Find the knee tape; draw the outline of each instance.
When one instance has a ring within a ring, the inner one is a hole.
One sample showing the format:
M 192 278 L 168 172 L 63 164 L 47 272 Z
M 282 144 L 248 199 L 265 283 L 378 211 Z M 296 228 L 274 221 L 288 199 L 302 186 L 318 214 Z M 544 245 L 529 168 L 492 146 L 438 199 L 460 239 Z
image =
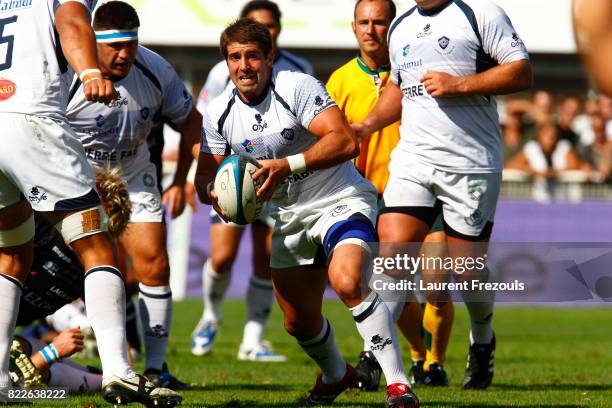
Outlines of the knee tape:
M 107 230 L 108 218 L 100 205 L 99 207 L 91 208 L 86 210 L 78 211 L 66 217 L 55 226 L 67 243 L 71 243 L 81 238 L 99 233 Z
M 29 218 L 21 224 L 13 229 L 7 230 L 0 230 L 0 247 L 11 247 L 21 245 L 29 241 L 34 237 L 35 231 L 35 226 L 34 217 L 32 213 Z

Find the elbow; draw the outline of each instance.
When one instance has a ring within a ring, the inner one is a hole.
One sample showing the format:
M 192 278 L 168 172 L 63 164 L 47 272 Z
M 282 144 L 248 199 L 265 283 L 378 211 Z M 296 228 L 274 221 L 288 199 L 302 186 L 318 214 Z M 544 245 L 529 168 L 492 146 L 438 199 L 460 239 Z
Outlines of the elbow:
M 533 73 L 531 65 L 529 62 L 526 62 L 521 74 L 517 83 L 519 87 L 519 91 L 523 91 L 532 88 L 534 80 L 533 77 Z
M 350 160 L 356 157 L 360 154 L 360 147 L 355 138 L 351 137 L 349 142 L 346 145 L 344 154 L 345 158 L 346 161 Z

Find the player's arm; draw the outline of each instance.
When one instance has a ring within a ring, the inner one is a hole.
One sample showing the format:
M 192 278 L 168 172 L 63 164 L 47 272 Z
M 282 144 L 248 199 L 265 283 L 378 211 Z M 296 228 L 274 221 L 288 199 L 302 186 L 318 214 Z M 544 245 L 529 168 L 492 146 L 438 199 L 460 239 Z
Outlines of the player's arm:
M 193 162 L 193 159 L 197 157 L 199 150 L 199 138 L 201 131 L 202 115 L 193 106 L 186 119 L 175 127 L 180 134 L 177 168 L 172 182 L 168 188 L 164 191 L 163 200 L 164 205 L 168 204 L 171 217 L 175 218 L 183 212 L 186 202 L 184 189 L 188 172 Z
M 227 220 L 223 212 L 217 204 L 217 196 L 214 187 L 214 183 L 216 171 L 226 156 L 207 153 L 200 151 L 195 177 L 195 187 L 199 198 L 202 203 L 212 205 L 214 210 L 225 220 Z
M 403 97 L 403 93 L 398 85 L 391 81 L 385 87 L 376 104 L 367 116 L 362 123 L 355 123 L 351 125 L 359 141 L 368 137 L 373 133 L 382 129 L 396 122 L 401 119 L 402 106 L 401 103 Z
M 286 179 L 290 174 L 294 173 L 317 170 L 331 167 L 356 157 L 359 153 L 359 147 L 354 135 L 344 115 L 336 105 L 326 109 L 314 117 L 308 127 L 308 131 L 319 140 L 303 153 L 280 159 L 259 161 L 262 166 L 253 174 L 253 180 L 263 176 L 266 180 L 258 190 L 256 195 L 266 202 L 271 198 L 276 186 Z
M 467 76 L 455 76 L 444 72 L 428 70 L 420 80 L 423 84 L 430 95 L 434 97 L 450 97 L 454 96 L 475 94 L 490 95 L 498 95 L 514 93 L 530 88 L 532 84 L 533 80 L 531 65 L 528 60 L 520 60 L 499 65 L 481 73 Z
M 45 347 L 31 356 L 31 361 L 39 371 L 44 372 L 48 370 L 53 363 L 60 359 L 66 358 L 78 352 L 83 350 L 83 336 L 79 327 L 63 330 L 52 342 L 51 344 Z
M 79 76 L 82 82 L 85 95 L 87 100 L 105 103 L 112 101 L 115 97 L 115 91 L 111 81 L 102 77 L 97 60 L 97 52 L 94 33 L 89 21 L 90 17 L 89 12 L 82 4 L 75 2 L 65 2 L 57 10 L 55 16 L 55 24 L 58 31 L 63 52 L 68 62 Z

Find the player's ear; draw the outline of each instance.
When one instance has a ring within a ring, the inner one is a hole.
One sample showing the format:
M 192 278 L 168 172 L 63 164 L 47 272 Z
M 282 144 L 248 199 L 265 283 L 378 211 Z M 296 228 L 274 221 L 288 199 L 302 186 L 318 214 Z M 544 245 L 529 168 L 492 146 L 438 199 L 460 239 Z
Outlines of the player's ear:
M 355 21 L 352 21 L 351 24 L 353 33 L 356 35 L 356 25 Z

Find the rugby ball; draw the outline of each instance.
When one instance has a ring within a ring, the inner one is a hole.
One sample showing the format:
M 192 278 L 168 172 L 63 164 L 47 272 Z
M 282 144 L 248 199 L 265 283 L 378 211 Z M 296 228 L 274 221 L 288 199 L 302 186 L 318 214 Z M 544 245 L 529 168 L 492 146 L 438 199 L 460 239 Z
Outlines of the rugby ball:
M 252 180 L 252 174 L 260 167 L 257 161 L 247 155 L 242 153 L 229 156 L 220 164 L 215 177 L 214 189 L 218 198 L 218 204 L 229 221 L 237 224 L 244 225 L 251 223 L 261 214 L 267 204 L 256 196 L 256 192 L 264 181 L 263 177 L 257 180 Z

